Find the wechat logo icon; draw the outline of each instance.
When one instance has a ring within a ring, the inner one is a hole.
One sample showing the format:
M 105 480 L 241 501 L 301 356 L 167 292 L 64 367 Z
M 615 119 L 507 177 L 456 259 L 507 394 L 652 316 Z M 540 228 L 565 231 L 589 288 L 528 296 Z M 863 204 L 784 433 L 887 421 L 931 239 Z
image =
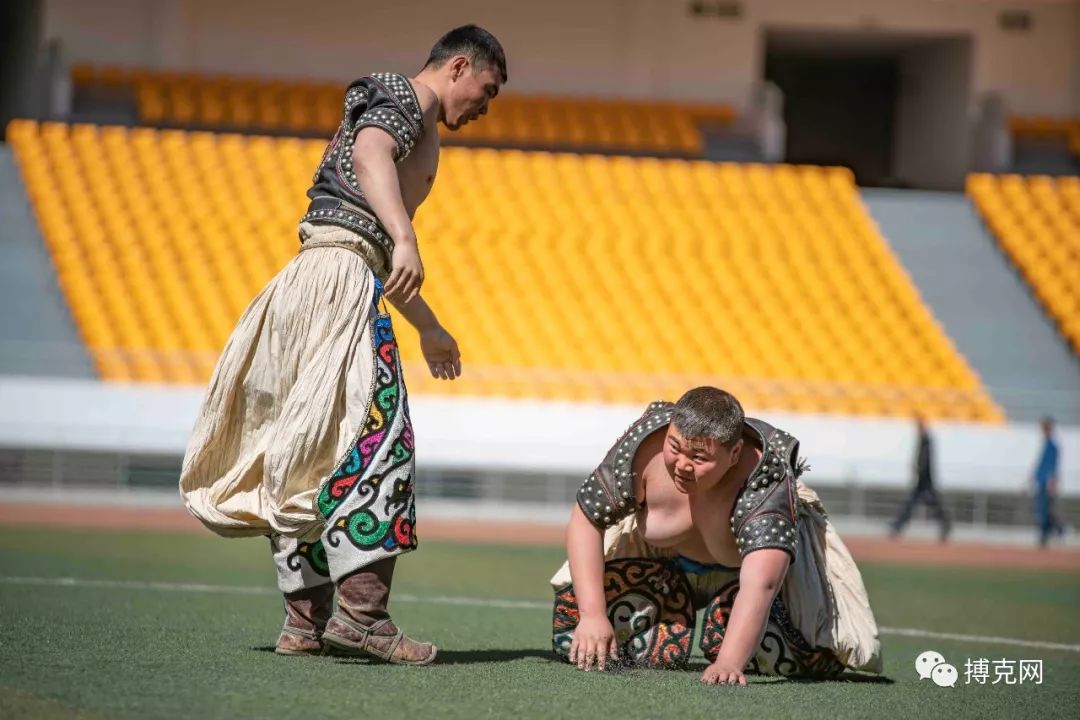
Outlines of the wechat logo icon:
M 958 677 L 958 672 L 956 667 L 946 662 L 944 656 L 935 651 L 929 650 L 920 654 L 915 661 L 915 668 L 921 681 L 929 679 L 940 687 L 955 687 Z

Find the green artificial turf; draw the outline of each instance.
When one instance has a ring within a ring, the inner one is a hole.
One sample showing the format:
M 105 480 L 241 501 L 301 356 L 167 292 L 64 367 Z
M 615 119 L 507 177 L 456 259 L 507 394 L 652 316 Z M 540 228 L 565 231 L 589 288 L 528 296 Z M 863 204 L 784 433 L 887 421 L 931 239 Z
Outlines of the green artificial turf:
M 428 668 L 402 668 L 340 658 L 283 658 L 271 652 L 283 617 L 266 542 L 225 540 L 203 535 L 0 528 L 0 718 L 362 718 L 592 718 L 726 717 L 871 718 L 896 717 L 1008 718 L 1073 716 L 1080 703 L 1080 653 L 1003 645 L 985 641 L 927 639 L 883 634 L 886 673 L 882 679 L 812 682 L 753 677 L 749 688 L 701 686 L 702 659 L 685 671 L 581 672 L 551 659 L 548 579 L 563 560 L 559 548 L 527 548 L 424 542 L 420 551 L 401 559 L 395 585 L 394 617 L 411 635 L 439 643 L 441 663 Z M 935 569 L 866 564 L 862 568 L 879 623 L 887 627 L 1080 644 L 1080 577 L 1060 572 Z M 964 685 L 963 663 L 967 659 L 1043 659 L 1042 685 Z M 936 649 L 961 670 L 956 688 L 940 688 L 916 677 L 913 659 L 924 650 Z M 65 577 L 130 583 L 98 586 L 46 584 L 37 579 Z M 510 608 L 477 604 L 491 599 L 523 601 Z

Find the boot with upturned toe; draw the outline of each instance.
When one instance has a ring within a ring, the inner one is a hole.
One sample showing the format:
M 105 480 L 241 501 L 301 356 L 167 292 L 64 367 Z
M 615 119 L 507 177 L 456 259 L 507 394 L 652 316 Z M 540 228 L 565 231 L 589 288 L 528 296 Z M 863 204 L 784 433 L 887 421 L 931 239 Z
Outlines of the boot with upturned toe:
M 405 665 L 427 665 L 434 661 L 438 649 L 431 643 L 417 641 L 405 635 L 392 621 L 387 610 L 396 557 L 378 561 L 342 579 L 338 584 L 338 608 L 327 624 L 322 639 L 327 648 L 350 654 L 367 655 L 389 663 Z
M 323 650 L 322 635 L 332 612 L 334 592 L 334 584 L 326 584 L 312 588 L 307 588 L 284 595 L 286 618 L 274 652 L 281 655 L 321 655 Z

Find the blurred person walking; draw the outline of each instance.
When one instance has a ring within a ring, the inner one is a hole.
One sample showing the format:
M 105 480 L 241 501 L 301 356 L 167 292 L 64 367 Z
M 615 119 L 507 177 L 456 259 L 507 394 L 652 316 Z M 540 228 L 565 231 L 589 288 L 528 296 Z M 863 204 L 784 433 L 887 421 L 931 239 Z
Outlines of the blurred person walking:
M 951 531 L 951 522 L 940 498 L 934 486 L 933 443 L 925 421 L 922 417 L 916 417 L 917 443 L 914 467 L 915 485 L 898 516 L 891 525 L 890 538 L 899 536 L 910 519 L 915 506 L 920 503 L 924 504 L 934 513 L 940 524 L 940 540 L 945 543 Z
M 1064 528 L 1057 518 L 1053 507 L 1057 492 L 1058 472 L 1060 457 L 1059 448 L 1054 436 L 1054 423 L 1051 417 L 1044 417 L 1041 422 L 1041 428 L 1044 438 L 1043 446 L 1032 479 L 1034 494 L 1034 508 L 1038 533 L 1038 545 L 1045 548 L 1051 535 L 1064 536 Z

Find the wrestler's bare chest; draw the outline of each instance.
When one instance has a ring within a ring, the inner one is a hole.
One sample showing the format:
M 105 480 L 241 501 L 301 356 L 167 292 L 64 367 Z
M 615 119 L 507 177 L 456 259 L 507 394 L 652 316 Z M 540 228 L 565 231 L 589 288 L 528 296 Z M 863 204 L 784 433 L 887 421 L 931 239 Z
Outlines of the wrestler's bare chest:
M 431 122 L 421 140 L 409 155 L 399 166 L 399 180 L 403 202 L 410 218 L 414 217 L 416 211 L 428 196 L 434 183 L 438 167 L 440 147 L 439 134 L 435 122 Z
M 730 515 L 741 485 L 719 487 L 706 494 L 683 493 L 678 490 L 663 460 L 662 446 L 665 433 L 659 430 L 643 442 L 634 459 L 633 470 L 636 478 L 640 477 L 645 502 L 637 517 L 646 541 L 655 547 L 670 550 L 699 562 L 739 566 L 742 560 L 730 527 Z

